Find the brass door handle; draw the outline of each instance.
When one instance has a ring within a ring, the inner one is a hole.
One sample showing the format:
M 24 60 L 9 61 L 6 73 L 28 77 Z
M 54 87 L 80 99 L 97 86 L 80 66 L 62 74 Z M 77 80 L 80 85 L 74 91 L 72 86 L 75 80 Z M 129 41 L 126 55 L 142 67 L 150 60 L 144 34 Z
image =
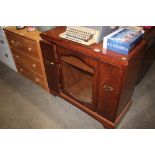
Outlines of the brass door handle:
M 104 85 L 104 88 L 106 92 L 111 92 L 115 89 L 114 88 L 108 85 Z
M 51 62 L 46 60 L 45 63 L 48 65 L 54 65 L 54 62 Z

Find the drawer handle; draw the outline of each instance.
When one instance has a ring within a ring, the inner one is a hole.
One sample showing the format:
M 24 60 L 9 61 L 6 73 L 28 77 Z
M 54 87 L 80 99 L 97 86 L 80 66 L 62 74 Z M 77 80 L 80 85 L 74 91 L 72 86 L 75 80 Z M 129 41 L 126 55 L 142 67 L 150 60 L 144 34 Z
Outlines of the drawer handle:
M 36 64 L 31 65 L 34 67 L 36 67 Z
M 21 43 L 17 42 L 17 46 L 21 45 L 19 44 Z
M 32 51 L 32 47 L 31 49 L 29 46 L 28 51 Z
M 23 70 L 22 68 L 19 69 L 21 73 Z
M 16 57 L 17 58 L 19 58 L 18 54 Z
M 113 87 L 112 87 L 108 85 L 104 85 L 104 88 L 106 92 L 112 92 L 114 90 Z
M 11 43 L 14 43 L 14 40 L 12 40 Z
M 41 81 L 37 78 L 37 79 L 34 80 L 37 82 Z

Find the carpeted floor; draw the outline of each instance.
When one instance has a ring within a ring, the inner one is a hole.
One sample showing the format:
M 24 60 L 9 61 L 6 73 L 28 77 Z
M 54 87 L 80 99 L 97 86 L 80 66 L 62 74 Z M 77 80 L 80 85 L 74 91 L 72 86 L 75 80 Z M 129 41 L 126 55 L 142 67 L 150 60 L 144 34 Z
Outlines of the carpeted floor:
M 1 63 L 0 64 L 0 128 L 18 128 L 22 129 L 26 128 L 41 128 L 49 128 L 54 129 L 56 128 L 61 129 L 70 128 L 74 129 L 75 128 L 82 129 L 86 128 L 91 129 L 101 129 L 104 127 L 100 123 L 85 113 L 59 97 L 55 97 L 42 89 L 42 88 L 35 84 L 18 73 L 14 72 L 9 68 Z M 121 122 L 118 126 L 118 128 L 124 128 L 122 129 L 131 128 L 155 128 L 155 62 L 145 77 L 142 81 L 136 88 L 133 97 L 134 101 L 130 109 Z

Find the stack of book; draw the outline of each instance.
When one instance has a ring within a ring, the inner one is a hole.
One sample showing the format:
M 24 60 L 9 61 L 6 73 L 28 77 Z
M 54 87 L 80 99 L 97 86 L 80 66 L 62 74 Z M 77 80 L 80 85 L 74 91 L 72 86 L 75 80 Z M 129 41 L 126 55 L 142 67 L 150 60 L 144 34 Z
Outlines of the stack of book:
M 140 33 L 142 32 L 137 30 L 131 29 L 121 28 L 119 29 L 105 37 L 104 38 L 103 48 L 116 52 L 127 55 L 137 44 L 142 38 L 143 37 L 143 33 Z

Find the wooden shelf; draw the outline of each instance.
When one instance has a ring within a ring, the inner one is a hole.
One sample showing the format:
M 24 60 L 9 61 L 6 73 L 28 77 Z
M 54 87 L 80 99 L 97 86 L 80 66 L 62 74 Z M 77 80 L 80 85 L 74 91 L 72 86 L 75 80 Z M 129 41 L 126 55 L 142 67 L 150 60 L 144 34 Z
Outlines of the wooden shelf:
M 83 78 L 82 80 L 78 81 L 78 82 L 73 84 L 72 86 L 65 88 L 67 92 L 71 94 L 74 98 L 79 100 L 79 101 L 92 104 L 92 80 L 91 80 L 87 78 Z
M 61 59 L 68 64 L 69 64 L 78 68 L 92 74 L 94 73 L 94 70 L 90 67 L 77 58 L 76 58 L 72 56 L 62 56 Z

